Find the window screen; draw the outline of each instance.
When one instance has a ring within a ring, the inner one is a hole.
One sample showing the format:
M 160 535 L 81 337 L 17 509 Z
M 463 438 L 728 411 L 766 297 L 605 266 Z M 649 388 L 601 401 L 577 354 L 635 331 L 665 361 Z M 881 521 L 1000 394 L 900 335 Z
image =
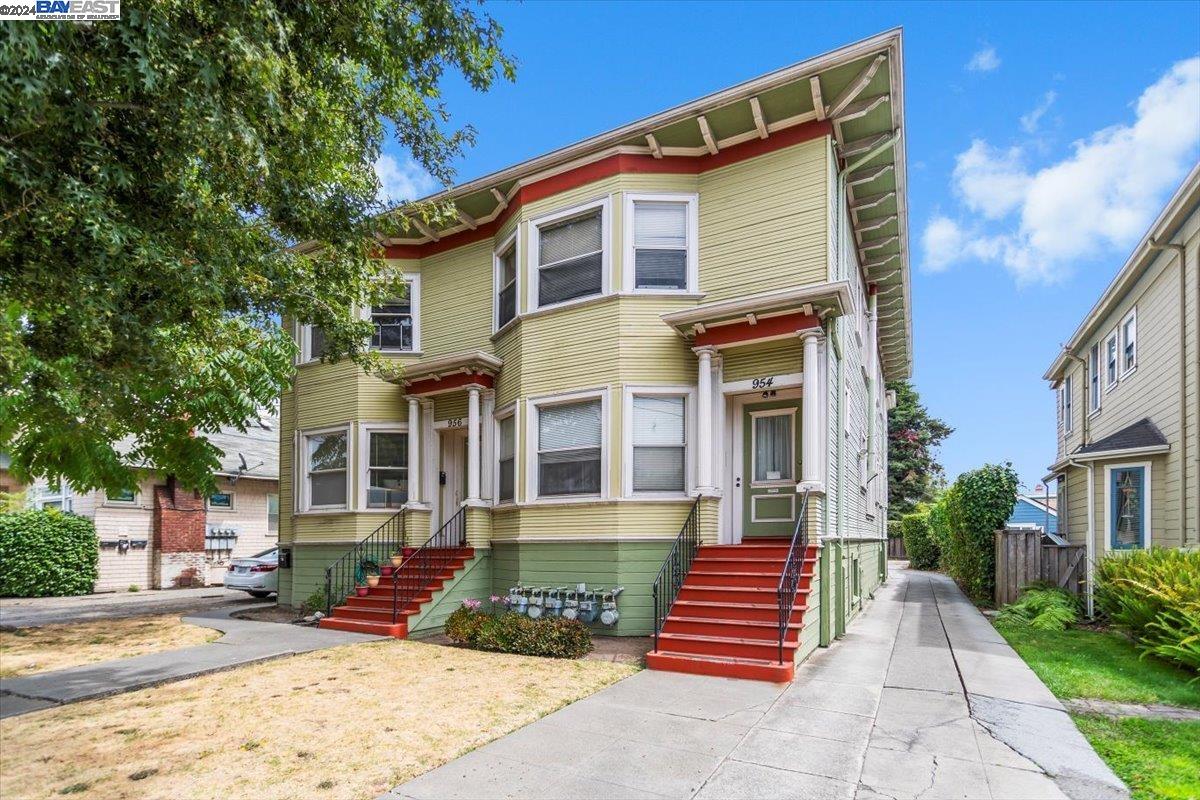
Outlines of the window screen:
M 658 202 L 636 201 L 634 207 L 635 286 L 640 289 L 685 289 L 687 285 L 687 204 L 676 202 Z
M 685 490 L 685 410 L 683 397 L 648 396 L 634 396 L 632 427 L 633 453 L 633 491 L 638 492 L 681 492 Z
M 582 216 L 539 228 L 539 305 L 547 305 L 601 293 L 603 252 L 602 231 L 602 211 L 598 209 Z
M 598 399 L 585 402 L 542 407 L 538 412 L 539 474 L 539 495 L 599 494 L 601 473 L 601 403 Z

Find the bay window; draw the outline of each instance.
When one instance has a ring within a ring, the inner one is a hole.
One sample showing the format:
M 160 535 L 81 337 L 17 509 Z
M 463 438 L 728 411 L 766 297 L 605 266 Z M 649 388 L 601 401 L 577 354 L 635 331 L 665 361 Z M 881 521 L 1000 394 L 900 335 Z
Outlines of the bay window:
M 302 436 L 302 457 L 304 510 L 337 509 L 348 508 L 348 494 L 347 468 L 348 460 L 348 429 L 342 429 L 310 433 Z
M 607 284 L 605 273 L 608 260 L 606 256 L 607 224 L 606 216 L 608 202 L 604 200 L 579 209 L 571 209 L 534 222 L 532 237 L 536 278 L 534 282 L 533 307 L 540 308 L 603 294 Z
M 495 278 L 495 314 L 494 329 L 498 331 L 517 317 L 518 268 L 518 257 L 515 232 L 509 239 L 496 253 L 494 262 Z
M 686 491 L 686 434 L 685 397 L 677 395 L 645 395 L 633 394 L 631 404 L 631 456 L 629 460 L 631 473 L 631 489 L 633 493 L 682 493 Z
M 631 194 L 626 196 L 625 211 L 626 248 L 625 287 L 634 291 L 695 291 L 697 267 L 696 199 L 695 195 L 649 195 Z
M 366 507 L 370 509 L 399 509 L 408 501 L 408 432 L 368 430 L 366 477 L 367 488 Z
M 498 502 L 513 502 L 515 498 L 516 470 L 516 413 L 510 413 L 498 420 L 498 474 L 497 479 L 498 491 L 497 496 Z
M 600 496 L 602 484 L 603 425 L 603 402 L 598 396 L 578 402 L 560 402 L 535 405 L 537 441 L 536 455 L 537 497 Z
M 370 347 L 385 352 L 414 352 L 419 350 L 419 309 L 420 289 L 419 276 L 411 276 L 405 279 L 405 291 L 402 297 L 392 298 L 381 304 L 370 307 L 369 318 L 374 327 Z

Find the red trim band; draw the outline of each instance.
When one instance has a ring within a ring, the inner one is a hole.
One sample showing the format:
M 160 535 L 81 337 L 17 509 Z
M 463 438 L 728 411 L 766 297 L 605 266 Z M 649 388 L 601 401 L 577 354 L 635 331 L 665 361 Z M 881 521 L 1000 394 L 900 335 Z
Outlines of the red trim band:
M 459 372 L 439 378 L 427 378 L 415 381 L 406 387 L 406 393 L 410 395 L 416 395 L 447 391 L 469 385 L 477 385 L 486 388 L 492 388 L 494 384 L 493 376 L 486 373 L 465 373 Z
M 747 321 L 712 327 L 694 337 L 694 346 L 713 346 L 717 347 L 740 343 L 746 343 L 761 339 L 774 338 L 812 328 L 820 327 L 820 319 L 816 316 L 798 312 L 759 320 L 754 325 Z

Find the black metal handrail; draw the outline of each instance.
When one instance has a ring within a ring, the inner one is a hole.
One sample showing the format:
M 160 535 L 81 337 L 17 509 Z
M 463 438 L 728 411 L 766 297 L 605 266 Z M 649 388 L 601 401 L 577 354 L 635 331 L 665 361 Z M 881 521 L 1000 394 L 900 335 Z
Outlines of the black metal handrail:
M 392 623 L 396 623 L 402 610 L 427 588 L 459 555 L 459 549 L 465 546 L 467 541 L 466 506 L 462 508 L 423 544 L 407 557 L 393 574 L 393 590 Z
M 652 587 L 652 598 L 655 616 L 654 621 L 654 650 L 659 650 L 659 635 L 664 621 L 668 615 L 696 556 L 700 545 L 699 507 L 701 498 L 697 497 L 693 505 L 661 567 Z
M 779 663 L 784 663 L 783 655 L 785 640 L 792 614 L 795 597 L 797 593 L 804 561 L 808 550 L 808 512 L 809 490 L 806 489 L 803 495 L 787 558 L 784 564 L 777 591 L 778 607 L 778 655 Z
M 355 587 L 364 584 L 367 570 L 372 567 L 382 568 L 394 553 L 401 553 L 405 543 L 405 509 L 401 509 L 365 538 L 357 543 L 346 553 L 325 569 L 325 616 L 331 613 L 334 603 L 343 601 Z

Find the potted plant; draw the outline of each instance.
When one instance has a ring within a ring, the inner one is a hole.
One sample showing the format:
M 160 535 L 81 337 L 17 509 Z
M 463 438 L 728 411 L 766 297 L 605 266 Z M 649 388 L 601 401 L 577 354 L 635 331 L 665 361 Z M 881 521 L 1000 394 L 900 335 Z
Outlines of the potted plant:
M 365 585 L 356 586 L 356 595 L 359 597 L 364 597 L 368 596 L 369 592 L 369 587 Z
M 380 573 L 383 578 L 391 577 L 395 569 L 395 567 L 390 564 L 386 564 L 380 566 Z
M 404 547 L 402 552 L 405 559 L 415 554 L 416 548 L 410 547 Z
M 392 553 L 390 559 L 392 567 L 396 568 L 400 567 L 404 559 L 404 554 L 402 550 L 397 550 Z
M 363 564 L 366 583 L 369 588 L 373 588 L 379 585 L 380 577 L 380 568 L 372 561 L 368 561 Z

